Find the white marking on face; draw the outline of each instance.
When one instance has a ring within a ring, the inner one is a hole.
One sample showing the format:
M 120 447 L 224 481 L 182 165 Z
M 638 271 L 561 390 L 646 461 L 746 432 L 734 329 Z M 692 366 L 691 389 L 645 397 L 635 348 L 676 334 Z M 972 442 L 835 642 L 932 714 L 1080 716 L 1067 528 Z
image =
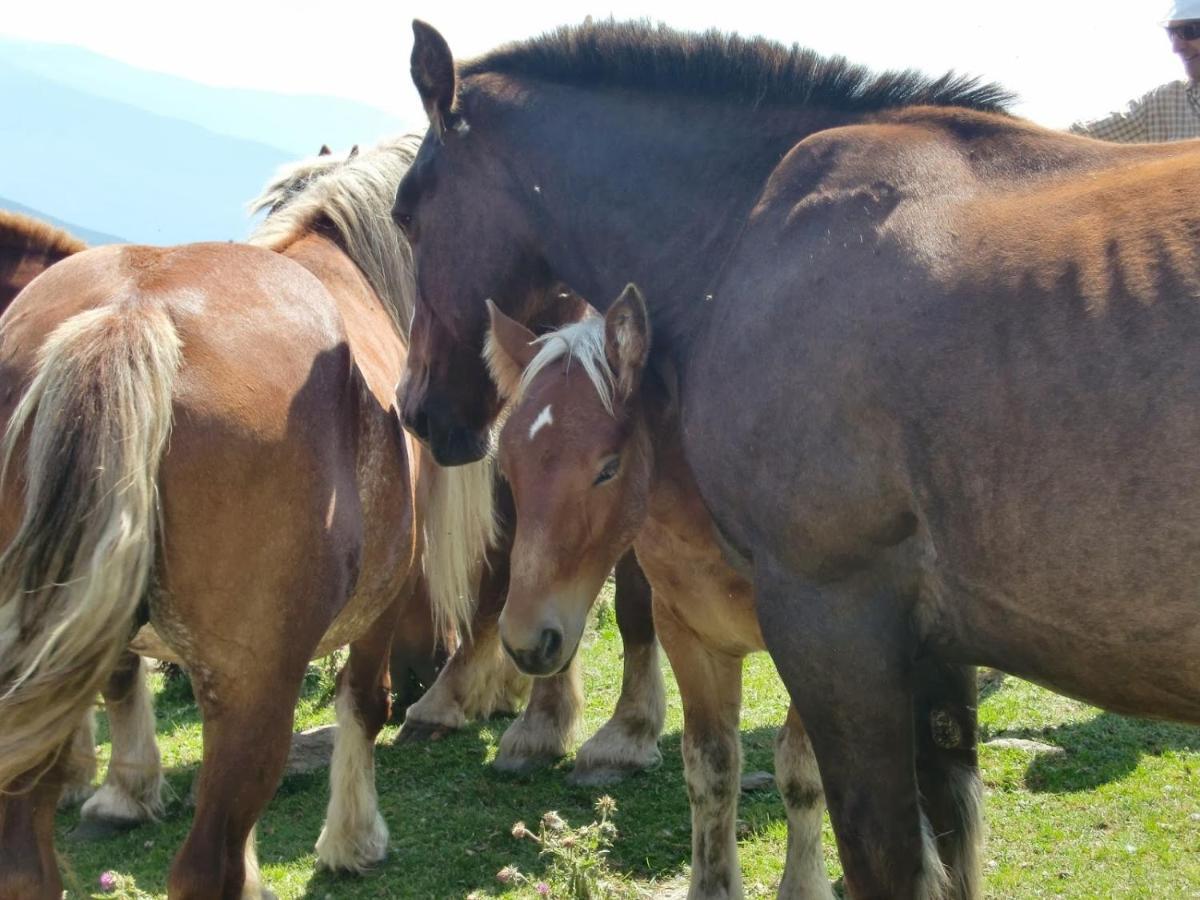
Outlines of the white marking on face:
M 529 431 L 529 439 L 533 440 L 537 433 L 545 426 L 553 425 L 553 418 L 551 405 L 547 405 L 538 415 L 532 424 Z

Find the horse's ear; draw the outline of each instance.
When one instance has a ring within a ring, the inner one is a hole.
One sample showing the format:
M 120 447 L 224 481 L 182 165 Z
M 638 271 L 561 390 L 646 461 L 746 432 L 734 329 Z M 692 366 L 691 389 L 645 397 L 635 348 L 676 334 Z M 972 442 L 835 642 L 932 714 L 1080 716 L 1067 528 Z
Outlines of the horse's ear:
M 646 303 L 639 289 L 630 283 L 605 315 L 605 351 L 608 362 L 615 376 L 617 392 L 620 399 L 626 400 L 637 391 L 648 358 L 650 346 L 650 326 Z
M 322 144 L 318 152 L 317 156 L 327 156 L 332 154 L 330 147 L 326 144 Z
M 456 87 L 456 77 L 453 57 L 447 43 L 437 30 L 424 22 L 413 19 L 414 43 L 411 58 L 411 76 L 420 96 L 435 136 L 440 139 L 444 133 L 455 97 Z
M 349 152 L 347 157 L 347 161 L 353 160 L 359 153 L 359 144 L 353 144 Z
M 514 398 L 523 372 L 536 355 L 539 349 L 535 343 L 536 337 L 530 330 L 505 314 L 489 299 L 486 302 L 490 318 L 490 328 L 485 344 L 484 357 L 500 395 L 506 399 Z

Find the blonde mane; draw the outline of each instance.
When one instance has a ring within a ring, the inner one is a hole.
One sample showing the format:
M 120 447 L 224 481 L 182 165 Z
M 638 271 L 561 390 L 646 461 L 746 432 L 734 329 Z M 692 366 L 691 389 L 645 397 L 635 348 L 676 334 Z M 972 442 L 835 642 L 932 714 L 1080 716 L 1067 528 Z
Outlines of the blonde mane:
M 615 415 L 613 404 L 613 377 L 605 352 L 605 321 L 601 316 L 589 314 L 582 320 L 562 327 L 538 338 L 534 343 L 541 345 L 538 352 L 522 374 L 513 401 L 518 402 L 537 375 L 556 360 L 565 359 L 568 369 L 573 361 L 579 361 L 609 415 Z
M 350 259 L 359 267 L 388 310 L 402 338 L 407 342 L 414 305 L 414 285 L 411 248 L 390 216 L 398 183 L 413 161 L 420 142 L 418 134 L 385 141 L 348 159 L 323 155 L 281 168 L 259 197 L 249 205 L 253 212 L 267 211 L 267 217 L 249 239 L 250 243 L 279 251 L 324 221 L 336 230 Z

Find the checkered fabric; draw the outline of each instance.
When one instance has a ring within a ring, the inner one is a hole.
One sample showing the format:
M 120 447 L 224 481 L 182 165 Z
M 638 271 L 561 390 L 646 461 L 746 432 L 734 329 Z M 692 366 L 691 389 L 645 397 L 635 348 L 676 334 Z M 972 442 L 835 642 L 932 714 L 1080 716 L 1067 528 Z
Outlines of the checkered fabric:
M 1200 84 L 1186 81 L 1173 81 L 1157 87 L 1142 97 L 1129 103 L 1127 109 L 1096 120 L 1075 123 L 1069 128 L 1072 132 L 1110 141 L 1131 143 L 1173 141 L 1200 137 Z

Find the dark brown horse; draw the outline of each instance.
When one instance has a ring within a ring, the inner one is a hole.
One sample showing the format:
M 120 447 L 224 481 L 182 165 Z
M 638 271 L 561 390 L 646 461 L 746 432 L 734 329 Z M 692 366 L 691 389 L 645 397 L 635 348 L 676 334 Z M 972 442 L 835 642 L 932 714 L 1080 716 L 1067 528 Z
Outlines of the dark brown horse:
M 86 244 L 64 231 L 37 219 L 0 209 L 0 315 L 4 312 L 15 297 L 35 277 L 51 265 L 86 248 Z
M 386 853 L 388 832 L 378 811 L 373 780 L 373 740 L 388 715 L 387 660 L 396 619 L 422 570 L 444 619 L 464 618 L 480 553 L 491 528 L 491 473 L 483 466 L 450 476 L 404 438 L 392 399 L 404 363 L 412 284 L 407 245 L 386 218 L 394 183 L 412 160 L 410 143 L 385 144 L 313 183 L 261 226 L 251 246 L 231 244 L 101 248 L 79 253 L 44 273 L 18 297 L 0 324 L 0 380 L 7 466 L 0 520 L 0 731 L 0 897 L 43 898 L 62 894 L 52 847 L 53 812 L 62 774 L 63 750 L 139 624 L 146 622 L 188 669 L 204 719 L 204 752 L 192 829 L 171 870 L 169 892 L 178 897 L 242 897 L 261 893 L 252 826 L 278 783 L 289 745 L 294 707 L 308 659 L 348 642 L 352 652 L 337 681 L 338 736 L 331 768 L 331 800 L 316 854 L 324 866 L 357 870 Z
M 753 579 L 761 633 L 812 739 L 851 896 L 901 898 L 936 895 L 944 880 L 929 859 L 915 772 L 919 732 L 938 726 L 918 705 L 924 662 L 988 664 L 1119 711 L 1200 722 L 1200 605 L 1195 594 L 1200 536 L 1200 353 L 1200 208 L 1195 201 L 1200 145 L 1118 146 L 1056 133 L 1002 114 L 1003 92 L 957 79 L 883 75 L 765 42 L 609 23 L 573 28 L 504 49 L 457 68 L 442 37 L 418 23 L 412 71 L 432 126 L 397 195 L 395 218 L 412 236 L 419 284 L 404 419 L 448 463 L 474 458 L 498 402 L 480 361 L 488 297 L 522 323 L 530 284 L 557 277 L 591 299 L 613 297 L 632 279 L 650 296 L 656 354 L 671 359 L 679 372 L 683 451 L 731 560 Z M 570 653 L 568 638 L 549 623 L 535 645 L 510 647 L 519 658 Z

